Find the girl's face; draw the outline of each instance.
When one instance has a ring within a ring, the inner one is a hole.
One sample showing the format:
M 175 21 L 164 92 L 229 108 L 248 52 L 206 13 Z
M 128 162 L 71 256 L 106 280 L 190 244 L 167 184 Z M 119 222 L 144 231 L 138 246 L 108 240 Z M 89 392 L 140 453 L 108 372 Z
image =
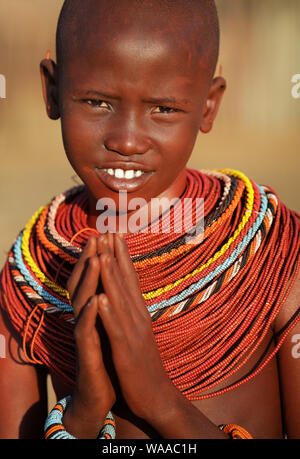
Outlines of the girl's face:
M 104 197 L 113 199 L 118 210 L 119 192 L 127 191 L 128 199 L 139 197 L 149 202 L 151 198 L 160 196 L 179 197 L 185 186 L 185 167 L 191 154 L 200 128 L 205 133 L 210 130 L 222 94 L 221 81 L 212 80 L 204 61 L 189 52 L 187 45 L 177 46 L 165 34 L 153 36 L 151 40 L 133 30 L 96 39 L 91 33 L 90 38 L 79 47 L 76 53 L 63 64 L 63 70 L 59 74 L 58 88 L 59 108 L 65 151 L 72 166 L 87 187 L 90 198 L 90 205 L 96 207 L 96 201 Z

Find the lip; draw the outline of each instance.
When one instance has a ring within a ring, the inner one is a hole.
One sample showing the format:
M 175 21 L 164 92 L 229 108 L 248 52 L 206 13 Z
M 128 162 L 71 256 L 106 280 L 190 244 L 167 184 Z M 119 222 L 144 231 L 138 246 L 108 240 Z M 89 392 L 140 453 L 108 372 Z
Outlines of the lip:
M 150 179 L 154 172 L 153 170 L 146 171 L 144 167 L 135 165 L 130 166 L 130 163 L 123 164 L 122 166 L 115 163 L 112 165 L 106 165 L 101 167 L 95 167 L 94 170 L 96 174 L 103 184 L 114 191 L 119 192 L 123 191 L 132 192 L 136 191 L 142 187 Z M 118 178 L 110 175 L 102 169 L 111 169 L 109 168 L 115 169 L 119 168 L 125 170 L 140 170 L 144 172 L 140 177 L 133 177 L 132 179 Z
M 101 166 L 99 165 L 96 166 L 97 169 L 114 169 L 133 170 L 140 170 L 144 172 L 155 172 L 151 169 L 143 164 L 141 164 L 134 162 L 112 162 L 114 163 L 101 164 Z

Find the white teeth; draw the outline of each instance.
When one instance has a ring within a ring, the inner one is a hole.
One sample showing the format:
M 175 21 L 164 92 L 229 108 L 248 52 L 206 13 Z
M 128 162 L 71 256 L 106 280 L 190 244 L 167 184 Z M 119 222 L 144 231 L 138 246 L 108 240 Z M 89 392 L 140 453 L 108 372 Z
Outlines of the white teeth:
M 135 177 L 140 177 L 144 172 L 140 170 L 128 170 L 116 169 L 108 168 L 110 169 L 105 169 L 103 170 L 109 174 L 109 175 L 114 176 L 117 178 L 121 179 L 125 178 L 126 179 L 131 179 Z
M 120 178 L 120 179 L 124 178 L 124 170 L 120 169 L 116 169 L 115 172 L 115 176 L 116 178 Z
M 134 176 L 134 171 L 132 170 L 129 170 L 125 171 L 125 178 L 128 179 L 132 179 Z

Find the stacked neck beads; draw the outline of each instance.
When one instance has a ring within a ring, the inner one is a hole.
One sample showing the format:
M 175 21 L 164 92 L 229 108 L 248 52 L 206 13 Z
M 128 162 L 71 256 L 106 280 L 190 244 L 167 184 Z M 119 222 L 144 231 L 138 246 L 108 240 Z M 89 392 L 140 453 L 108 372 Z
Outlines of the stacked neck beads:
M 214 392 L 212 388 L 233 374 L 247 362 L 263 340 L 288 293 L 287 282 L 298 273 L 299 264 L 300 224 L 299 215 L 287 209 L 270 188 L 257 185 L 242 173 L 231 169 L 207 171 L 187 170 L 187 185 L 183 194 L 167 216 L 170 222 L 170 232 L 140 232 L 127 234 L 125 238 L 140 281 L 141 290 L 153 322 L 153 330 L 166 370 L 176 386 L 191 400 L 210 397 L 235 387 L 257 374 L 275 353 L 285 337 L 285 333 L 275 350 L 266 354 L 256 369 L 235 384 Z M 87 226 L 88 202 L 86 188 L 81 186 L 60 194 L 35 214 L 17 238 L 2 274 L 3 300 L 15 327 L 23 336 L 24 347 L 28 360 L 49 366 L 68 383 L 74 383 L 75 365 L 74 344 L 72 334 L 74 320 L 66 284 L 68 278 L 89 236 L 97 232 Z M 189 221 L 191 226 L 195 225 L 194 216 L 196 198 L 204 198 L 204 228 L 200 242 L 186 243 L 186 233 L 172 232 L 181 217 L 180 206 L 185 197 L 193 201 Z M 166 215 L 160 217 L 156 224 L 160 229 Z

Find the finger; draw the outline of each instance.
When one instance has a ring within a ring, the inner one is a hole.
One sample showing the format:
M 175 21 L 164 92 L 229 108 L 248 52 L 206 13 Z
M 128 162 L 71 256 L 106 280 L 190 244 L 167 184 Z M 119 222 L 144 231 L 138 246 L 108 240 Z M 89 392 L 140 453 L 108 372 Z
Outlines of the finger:
M 113 233 L 107 233 L 108 244 L 112 253 L 114 254 L 115 251 L 114 246 L 114 237 Z
M 100 256 L 100 262 L 101 276 L 105 293 L 119 318 L 123 327 L 129 328 L 133 326 L 132 317 L 131 304 L 133 301 L 128 290 L 122 281 L 120 271 L 113 256 L 110 252 L 106 252 Z
M 127 334 L 128 338 L 137 332 L 142 325 L 147 321 L 148 325 L 152 327 L 151 319 L 149 314 L 142 299 L 138 305 L 133 297 L 132 297 L 130 289 L 124 280 L 116 260 L 110 253 L 103 254 L 101 270 L 104 290 L 113 309 L 118 318 L 119 323 Z
M 103 322 L 101 314 L 102 314 L 102 307 L 108 304 L 108 297 L 104 293 L 97 295 L 98 305 L 98 317 L 97 328 L 100 338 L 102 350 L 102 357 L 104 366 L 109 376 L 115 390 L 120 395 L 120 390 L 116 370 L 113 363 L 112 350 L 110 339 L 107 332 L 106 327 Z M 114 313 L 115 321 L 117 316 Z M 120 326 L 120 322 L 118 322 L 118 327 Z
M 97 240 L 97 254 L 100 255 L 106 252 L 111 253 L 113 254 L 114 250 L 113 245 L 113 237 L 112 239 L 113 234 L 108 233 L 101 235 Z M 99 285 L 97 290 L 97 294 L 103 293 L 103 290 L 104 292 L 102 280 L 100 275 L 99 281 Z M 110 238 L 109 235 L 109 234 L 110 234 Z
M 95 326 L 98 313 L 98 306 L 97 297 L 94 296 L 81 310 L 74 332 L 75 342 L 76 340 L 77 358 L 80 370 L 87 368 L 96 368 L 103 363 L 102 360 L 102 354 L 100 351 L 101 343 L 97 332 Z
M 70 277 L 67 284 L 67 288 L 69 292 L 71 298 L 73 297 L 76 287 L 80 279 L 82 274 L 85 267 L 86 261 L 89 257 L 94 256 L 96 253 L 96 237 L 92 236 L 93 237 L 90 237 L 82 253 L 80 258 L 76 264 Z
M 124 329 L 121 324 L 117 314 L 114 307 L 113 307 L 106 294 L 101 294 L 98 298 L 98 310 L 104 327 L 110 341 L 111 347 L 113 354 L 120 344 L 124 348 L 127 342 L 126 339 L 126 335 Z
M 86 266 L 83 272 L 80 280 L 75 291 L 73 296 L 72 303 L 75 318 L 77 318 L 82 308 L 89 300 L 89 299 L 95 295 L 98 287 L 100 274 L 100 261 L 98 256 L 91 256 L 86 262 Z
M 130 256 L 128 247 L 126 242 L 122 235 L 116 234 L 114 243 L 115 247 L 116 260 L 117 260 L 119 268 L 124 280 L 124 282 L 129 290 L 131 295 L 136 303 L 139 307 L 142 312 L 145 313 L 146 307 L 144 299 L 142 295 L 139 279 Z
M 102 235 L 97 239 L 97 254 L 99 255 L 103 253 L 107 250 L 107 247 L 112 254 L 114 254 L 114 243 L 113 234 L 111 233 L 107 233 Z

